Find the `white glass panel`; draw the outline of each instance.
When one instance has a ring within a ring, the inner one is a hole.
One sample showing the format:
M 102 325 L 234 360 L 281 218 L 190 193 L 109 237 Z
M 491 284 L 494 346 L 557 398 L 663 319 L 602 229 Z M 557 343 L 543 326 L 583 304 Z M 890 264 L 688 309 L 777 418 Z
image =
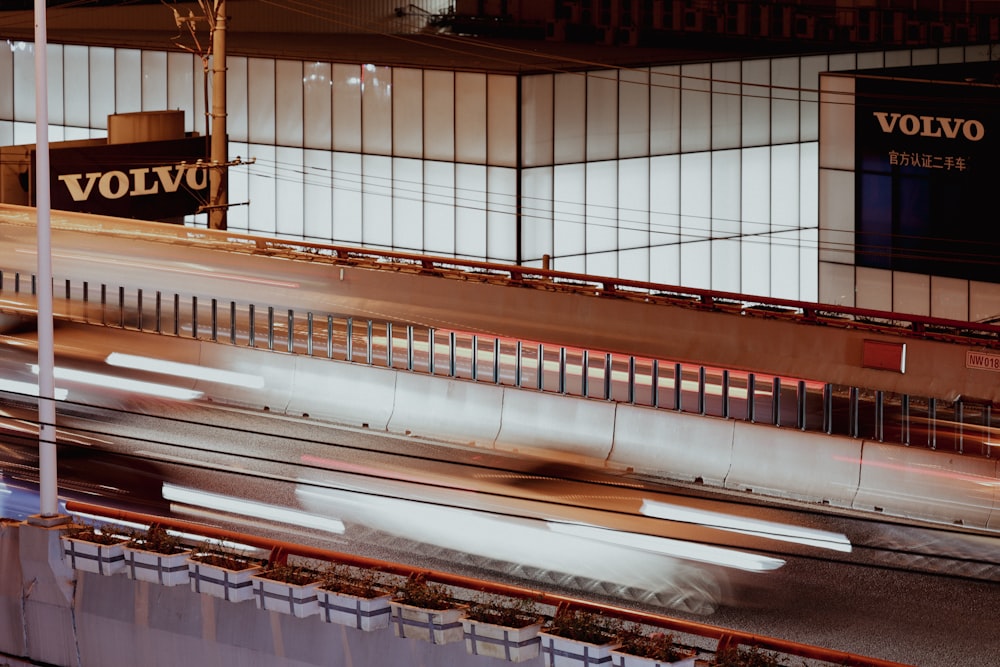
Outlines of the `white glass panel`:
M 203 82 L 201 76 L 195 81 L 191 54 L 170 52 L 167 55 L 167 109 L 195 109 L 194 98 L 203 95 Z M 230 108 L 227 119 L 227 129 L 231 140 L 245 140 L 245 134 L 234 134 L 233 124 L 233 98 L 227 85 L 227 102 Z M 196 118 L 190 117 L 186 113 L 186 127 L 198 127 L 199 131 L 203 131 L 203 117 Z M 232 73 L 227 72 L 227 81 Z
M 332 207 L 333 184 L 332 179 L 332 154 L 326 151 L 314 150 L 305 150 L 304 155 L 303 228 L 303 234 L 307 239 L 325 242 L 333 242 Z M 327 100 L 329 95 L 327 90 Z
M 681 198 L 680 202 L 681 248 L 680 266 L 681 270 L 681 284 L 685 286 L 704 288 L 711 288 L 711 246 L 707 239 L 711 237 L 711 153 L 681 154 Z
M 64 51 L 64 85 L 65 89 L 64 110 L 66 124 L 80 128 L 90 128 L 90 92 L 89 79 L 88 48 L 66 45 Z M 15 113 L 23 100 L 24 94 L 18 85 L 18 73 L 22 54 L 18 51 L 15 55 Z M 29 99 L 31 106 L 31 118 L 34 119 L 33 94 L 34 96 L 33 71 L 32 69 L 32 85 Z
M 487 184 L 485 167 L 477 165 L 456 164 L 456 186 L 458 197 L 456 216 L 456 256 L 480 259 L 486 257 L 486 212 L 484 204 Z
M 361 152 L 361 112 L 362 65 L 334 64 L 332 69 L 333 141 L 333 150 L 339 151 Z
M 742 145 L 745 147 L 766 145 L 770 143 L 770 125 L 771 121 L 770 100 L 770 60 L 751 60 L 743 63 L 742 80 L 744 84 L 742 88 Z
M 248 219 L 248 225 L 250 233 L 262 233 L 272 235 L 277 231 L 276 220 L 276 191 L 277 172 L 275 167 L 276 153 L 276 147 L 269 145 L 256 144 L 251 147 L 258 161 L 249 167 L 248 184 L 248 191 L 251 201 Z
M 191 57 L 190 62 L 192 68 L 193 94 L 193 107 L 186 108 L 186 126 L 185 131 L 203 131 L 207 116 L 206 111 L 207 105 L 211 104 L 210 91 L 206 92 L 206 81 L 210 81 L 210 77 L 206 77 L 201 60 Z M 227 132 L 232 138 L 232 133 L 227 121 Z M 227 105 L 231 107 L 232 103 L 227 99 Z M 227 77 L 227 88 L 228 86 L 228 75 Z
M 48 84 L 47 88 L 50 131 L 53 125 L 64 125 L 64 47 L 59 44 L 47 44 L 47 70 Z M 2 90 L 12 90 L 12 86 L 7 85 Z M 7 118 L 12 118 L 8 114 Z
M 90 122 L 92 128 L 107 129 L 107 116 L 115 113 L 115 52 L 113 48 L 95 47 L 90 47 L 89 66 L 90 96 Z
M 35 123 L 35 45 L 31 42 L 18 42 L 18 47 L 14 51 L 14 80 L 11 92 L 14 100 L 14 119 L 28 123 Z M 86 67 L 86 49 L 77 49 L 84 54 L 83 66 Z M 87 101 L 82 114 L 87 115 Z
M 857 69 L 861 70 L 868 69 L 877 69 L 885 66 L 885 54 L 881 51 L 875 51 L 855 55 L 851 54 L 834 54 L 830 56 L 830 71 L 845 71 Z
M 370 155 L 362 155 L 362 195 L 363 241 L 365 246 L 373 247 L 392 248 L 392 159 L 386 156 Z
M 304 63 L 303 84 L 303 142 L 306 147 L 329 150 L 332 145 L 332 108 L 331 83 L 332 69 L 330 63 L 312 62 Z
M 938 64 L 938 60 L 939 56 L 938 49 L 934 48 L 924 48 L 922 49 L 915 49 L 912 54 L 911 61 L 912 66 L 931 65 Z
M 227 180 L 228 197 L 229 203 L 249 202 L 249 165 L 229 169 Z M 245 232 L 249 230 L 248 215 L 250 206 L 231 206 L 227 214 L 227 226 L 229 230 Z M 232 155 L 250 155 L 250 147 L 245 143 L 230 141 L 229 146 Z
M 393 174 L 392 221 L 392 244 L 394 249 L 421 253 L 424 249 L 423 198 L 423 169 L 421 160 L 396 158 L 392 160 Z
M 487 79 L 488 88 L 487 127 L 488 136 L 487 141 L 488 163 L 495 166 L 517 167 L 517 78 L 511 76 L 489 75 Z
M 818 255 L 818 230 L 814 228 L 801 230 L 800 235 L 800 300 L 814 302 L 819 300 L 818 271 L 819 264 Z
M 586 125 L 587 129 L 586 148 L 586 157 L 588 161 L 609 160 L 617 158 L 618 136 L 618 83 L 616 70 L 599 70 L 586 74 L 587 90 Z
M 586 252 L 591 253 L 606 252 L 617 248 L 618 230 L 617 212 L 618 206 L 617 195 L 618 189 L 616 160 L 586 164 Z
M 926 275 L 899 272 L 895 272 L 893 276 L 892 307 L 893 312 L 898 312 L 926 316 L 930 315 L 930 276 Z
M 711 234 L 713 238 L 711 263 L 712 267 L 712 290 L 739 291 L 740 283 L 740 236 L 741 151 L 737 150 L 730 151 L 717 151 L 712 153 L 712 211 Z
M 425 71 L 424 76 L 424 150 L 425 159 L 451 161 L 455 159 L 455 82 L 453 73 L 444 71 Z
M 885 63 L 885 67 L 902 67 L 911 65 L 911 51 L 903 49 L 905 50 L 900 50 L 886 51 L 884 57 Z
M 156 111 L 168 109 L 167 104 L 167 53 L 160 51 L 142 51 L 141 57 L 142 95 L 142 111 Z M 205 135 L 203 119 L 197 118 L 196 129 Z
M 516 197 L 517 173 L 514 169 L 498 167 L 487 167 L 488 187 L 487 242 L 485 257 L 488 261 L 515 262 L 517 258 L 517 234 Z
M 854 264 L 855 222 L 854 224 L 855 187 L 854 172 L 824 169 L 822 167 L 819 171 L 819 195 L 820 261 Z
M 675 66 L 652 68 L 650 78 L 650 155 L 674 154 L 680 152 L 680 68 Z
M 827 263 L 823 262 L 819 266 L 820 302 L 848 306 L 853 306 L 855 293 L 854 284 L 854 266 Z
M 393 116 L 392 125 L 393 154 L 397 156 L 419 158 L 423 156 L 423 73 L 419 69 L 395 68 L 392 73 L 393 79 L 392 92 Z
M 775 144 L 799 141 L 799 93 L 800 79 L 798 58 L 773 59 L 771 66 L 772 84 L 771 94 L 772 98 L 771 117 L 771 142 Z
M 278 146 L 276 150 L 276 205 L 275 209 L 277 234 L 287 237 L 301 238 L 304 232 L 303 227 L 304 213 L 303 209 L 304 183 L 302 179 L 290 176 L 293 174 L 298 175 L 304 174 L 303 150 L 299 148 Z
M 580 273 L 586 273 L 587 269 L 586 260 L 586 255 L 561 256 L 554 256 L 549 268 L 553 270 L 557 270 L 565 272 Z
M 930 314 L 932 317 L 965 321 L 969 321 L 969 285 L 967 281 L 958 279 L 932 276 L 930 280 L 931 290 L 931 310 Z M 996 313 L 1000 317 L 1000 309 Z
M 992 60 L 993 46 L 989 44 L 978 44 L 974 45 L 968 45 L 963 48 L 965 62 L 982 62 Z
M 274 144 L 276 135 L 275 126 L 275 61 L 270 59 L 250 58 L 248 62 L 248 119 L 249 141 L 253 143 Z
M 800 202 L 799 221 L 800 229 L 800 292 L 799 299 L 807 301 L 815 301 L 818 297 L 817 270 L 819 260 L 818 245 L 818 143 L 808 143 L 800 145 L 800 164 L 799 191 Z
M 455 78 L 455 161 L 483 165 L 486 161 L 486 76 L 482 74 L 456 73 Z
M 227 62 L 227 131 L 230 137 L 230 141 L 246 141 L 248 134 L 248 84 L 247 80 L 248 62 L 246 58 L 228 57 Z M 172 66 L 174 56 L 170 56 L 168 66 Z
M 521 78 L 522 93 L 521 120 L 522 160 L 525 167 L 532 167 L 552 164 L 554 147 L 553 142 L 554 122 L 553 111 L 554 107 L 553 94 L 554 79 L 552 75 L 535 75 Z
M 354 153 L 345 153 L 337 152 L 333 154 L 334 181 L 333 204 L 334 208 L 333 217 L 334 241 L 338 243 L 358 245 L 362 244 L 362 205 L 361 182 L 361 155 Z
M 650 76 L 648 70 L 622 70 L 618 73 L 620 78 L 618 107 L 620 120 L 618 130 L 618 151 L 621 158 L 642 157 L 649 155 L 650 137 Z
M 742 264 L 741 283 L 743 292 L 758 295 L 768 295 L 770 291 L 770 232 L 771 184 L 770 149 L 766 147 L 746 149 L 743 151 L 741 201 L 742 213 Z
M 4 146 L 13 145 L 14 141 L 13 139 L 14 133 L 14 124 L 10 121 L 0 120 L 0 146 Z
M 858 308 L 888 311 L 892 310 L 892 273 L 888 271 L 863 267 L 857 267 L 855 271 L 856 279 L 856 304 Z
M 362 149 L 364 153 L 371 154 L 390 155 L 392 150 L 392 68 L 367 64 L 362 67 L 363 84 L 362 89 Z
M 938 51 L 938 63 L 943 64 L 955 64 L 965 62 L 965 49 L 960 46 L 953 46 L 951 47 L 941 47 Z
M 585 259 L 585 267 L 584 272 L 590 275 L 602 276 L 617 277 L 618 265 L 618 253 L 615 249 L 615 251 L 588 253 Z
M 737 62 L 712 63 L 712 95 L 711 104 L 712 124 L 711 128 L 713 149 L 739 148 L 741 140 L 741 111 L 740 88 L 741 64 Z
M 651 245 L 650 260 L 650 281 L 675 285 L 680 282 L 680 248 L 679 244 L 680 224 L 680 160 L 678 154 L 651 158 L 650 163 L 650 241 Z
M 618 247 L 627 251 L 620 254 L 621 263 L 618 272 L 621 277 L 636 280 L 649 280 L 648 247 L 650 243 L 649 227 L 650 213 L 650 175 L 648 157 L 618 161 L 618 211 L 620 224 L 618 239 Z
M 553 204 L 554 220 L 554 242 L 553 257 L 581 255 L 586 251 L 585 236 L 585 215 L 586 178 L 584 165 L 580 164 L 556 166 L 554 173 L 554 200 Z
M 1000 316 L 1000 284 L 971 281 L 969 285 L 969 320 L 974 321 L 991 320 Z
M 784 145 L 771 147 L 771 192 L 771 228 L 774 232 L 799 228 L 800 195 L 799 174 L 800 176 L 799 145 Z
M 14 120 L 14 100 L 15 96 L 14 73 L 14 54 L 18 47 L 13 44 L 8 44 L 6 48 L 0 48 L 0 90 L 9 91 L 8 94 L 0 95 L 0 120 L 8 122 Z M 14 126 L 10 125 L 4 127 L 12 134 Z M 61 76 L 59 81 L 61 89 Z
M 142 110 L 141 96 L 142 92 L 141 51 L 137 50 L 125 49 L 118 49 L 114 51 L 115 61 L 115 100 L 114 113 L 125 113 L 138 112 Z
M 426 252 L 448 255 L 455 254 L 455 166 L 451 163 L 426 161 L 424 165 L 424 244 Z
M 822 92 L 820 105 L 821 109 L 819 135 L 820 146 L 819 163 L 821 167 L 849 170 L 853 171 L 855 163 L 855 116 L 854 77 L 839 75 L 823 75 L 821 79 Z
M 18 123 L 13 123 L 13 139 L 12 143 L 15 145 L 24 144 L 34 144 L 37 138 L 37 129 L 35 123 Z M 82 137 L 73 137 L 76 138 L 90 138 L 86 136 Z M 78 133 L 81 130 L 77 129 Z
M 802 57 L 800 64 L 800 84 L 801 89 L 800 118 L 801 141 L 815 141 L 819 135 L 818 124 L 819 104 L 819 86 L 820 74 L 828 69 L 827 56 Z
M 553 255 L 553 169 L 549 167 L 540 167 L 522 171 L 521 197 L 522 211 L 522 260 L 526 263 L 540 261 L 543 255 Z
M 554 160 L 556 164 L 582 162 L 585 158 L 586 123 L 586 75 L 565 73 L 554 75 Z
M 278 145 L 299 147 L 303 146 L 303 90 L 304 82 L 302 61 L 276 60 L 274 74 L 275 91 L 272 99 L 281 101 L 276 106 L 275 138 Z M 254 82 L 251 89 L 257 88 Z
M 711 65 L 705 64 L 682 65 L 681 92 L 681 152 L 707 151 L 711 146 Z

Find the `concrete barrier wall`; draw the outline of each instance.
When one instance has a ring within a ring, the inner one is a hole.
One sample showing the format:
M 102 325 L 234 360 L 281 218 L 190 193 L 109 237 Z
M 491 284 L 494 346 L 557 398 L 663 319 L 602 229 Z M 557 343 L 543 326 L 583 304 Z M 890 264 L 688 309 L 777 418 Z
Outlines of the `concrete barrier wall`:
M 614 424 L 614 441 L 609 461 L 617 465 L 631 467 L 637 471 L 654 474 L 668 472 L 670 477 L 690 481 L 700 479 L 707 484 L 723 486 L 731 465 L 735 422 L 730 420 L 698 418 L 670 411 L 631 405 L 617 405 Z
M 492 447 L 500 430 L 501 412 L 504 402 L 504 389 L 499 386 L 410 373 L 396 373 L 396 390 L 393 411 L 388 426 L 389 431 L 483 447 Z
M 505 388 L 500 431 L 494 446 L 500 450 L 532 452 L 557 456 L 562 460 L 583 463 L 601 463 L 607 460 L 611 453 L 614 435 L 615 403 L 509 388 Z
M 977 528 L 996 527 L 997 489 L 1000 478 L 996 461 L 922 449 L 865 441 L 863 445 L 860 485 L 854 504 L 855 508 L 869 511 L 877 509 L 887 514 L 950 523 L 956 523 Z
M 263 388 L 256 388 L 251 386 L 226 384 L 215 382 L 199 381 L 195 387 L 204 393 L 206 398 L 224 403 L 257 409 L 265 408 L 278 413 L 285 413 L 292 398 L 295 374 L 296 355 L 204 342 L 200 346 L 200 365 L 207 368 L 222 369 L 246 374 L 263 380 Z
M 731 470 L 725 482 L 727 489 L 750 490 L 768 495 L 813 501 L 827 501 L 835 506 L 851 507 L 858 487 L 861 464 L 861 441 L 852 439 L 774 427 L 764 427 L 745 422 L 736 422 Z
M 296 356 L 289 371 L 293 379 L 290 399 L 287 408 L 287 413 L 312 417 L 334 422 L 383 430 L 389 429 L 389 422 L 396 404 L 396 384 L 398 379 L 405 376 L 390 370 L 343 363 L 333 363 L 325 359 Z

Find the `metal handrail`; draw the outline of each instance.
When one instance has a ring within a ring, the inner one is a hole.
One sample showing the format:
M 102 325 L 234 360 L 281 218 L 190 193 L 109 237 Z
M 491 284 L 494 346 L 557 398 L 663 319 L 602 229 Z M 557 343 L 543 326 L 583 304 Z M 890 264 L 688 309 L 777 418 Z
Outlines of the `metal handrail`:
M 905 664 L 724 628 L 551 593 L 434 570 L 427 569 L 248 534 L 183 520 L 129 511 L 76 501 L 66 501 L 66 512 L 106 518 L 110 522 L 125 522 L 149 525 L 155 523 L 167 528 L 220 541 L 231 541 L 271 552 L 272 557 L 296 556 L 320 561 L 337 562 L 365 569 L 376 570 L 404 577 L 418 576 L 430 581 L 463 589 L 510 597 L 529 599 L 542 604 L 598 614 L 717 641 L 716 651 L 743 645 L 813 660 L 818 660 L 848 667 L 911 667 Z

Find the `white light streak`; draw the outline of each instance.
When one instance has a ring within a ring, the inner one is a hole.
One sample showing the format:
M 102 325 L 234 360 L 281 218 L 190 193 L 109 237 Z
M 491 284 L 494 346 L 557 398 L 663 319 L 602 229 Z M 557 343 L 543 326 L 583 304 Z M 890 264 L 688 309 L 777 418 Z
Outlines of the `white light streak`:
M 220 369 L 203 367 L 196 365 L 116 352 L 107 355 L 106 363 L 112 366 L 212 382 L 237 386 L 252 389 L 260 389 L 265 386 L 264 377 L 257 375 Z
M 133 393 L 152 395 L 175 400 L 193 400 L 203 396 L 203 392 L 184 389 L 167 385 L 133 380 L 96 373 L 58 367 L 54 369 L 54 378 L 62 380 Z M 32 363 L 31 368 L 32 373 L 38 375 L 38 365 Z

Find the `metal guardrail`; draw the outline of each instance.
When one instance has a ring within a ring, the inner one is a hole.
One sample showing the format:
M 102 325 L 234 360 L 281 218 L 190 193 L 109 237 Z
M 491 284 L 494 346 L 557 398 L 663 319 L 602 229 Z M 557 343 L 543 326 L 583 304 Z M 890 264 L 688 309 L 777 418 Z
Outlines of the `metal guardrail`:
M 750 422 L 992 458 L 992 431 L 999 426 L 990 404 L 943 400 L 722 368 L 462 332 L 311 312 L 298 314 L 292 310 L 154 292 L 65 281 L 53 293 L 64 304 L 60 316 L 73 321 L 326 358 L 440 376 Z M 35 278 L 0 272 L 0 292 L 11 287 L 16 292 L 35 292 Z
M 66 505 L 67 512 L 101 518 L 109 523 L 123 522 L 148 526 L 155 523 L 168 529 L 200 536 L 217 541 L 234 542 L 270 552 L 272 560 L 284 559 L 291 555 L 322 562 L 334 562 L 405 577 L 420 576 L 427 580 L 471 592 L 477 592 L 532 600 L 542 606 L 561 607 L 603 615 L 621 620 L 715 642 L 715 652 L 739 646 L 751 646 L 781 654 L 848 667 L 908 667 L 900 663 L 823 648 L 620 607 L 439 571 L 431 570 L 252 535 L 244 534 L 183 520 L 138 513 L 70 500 Z

